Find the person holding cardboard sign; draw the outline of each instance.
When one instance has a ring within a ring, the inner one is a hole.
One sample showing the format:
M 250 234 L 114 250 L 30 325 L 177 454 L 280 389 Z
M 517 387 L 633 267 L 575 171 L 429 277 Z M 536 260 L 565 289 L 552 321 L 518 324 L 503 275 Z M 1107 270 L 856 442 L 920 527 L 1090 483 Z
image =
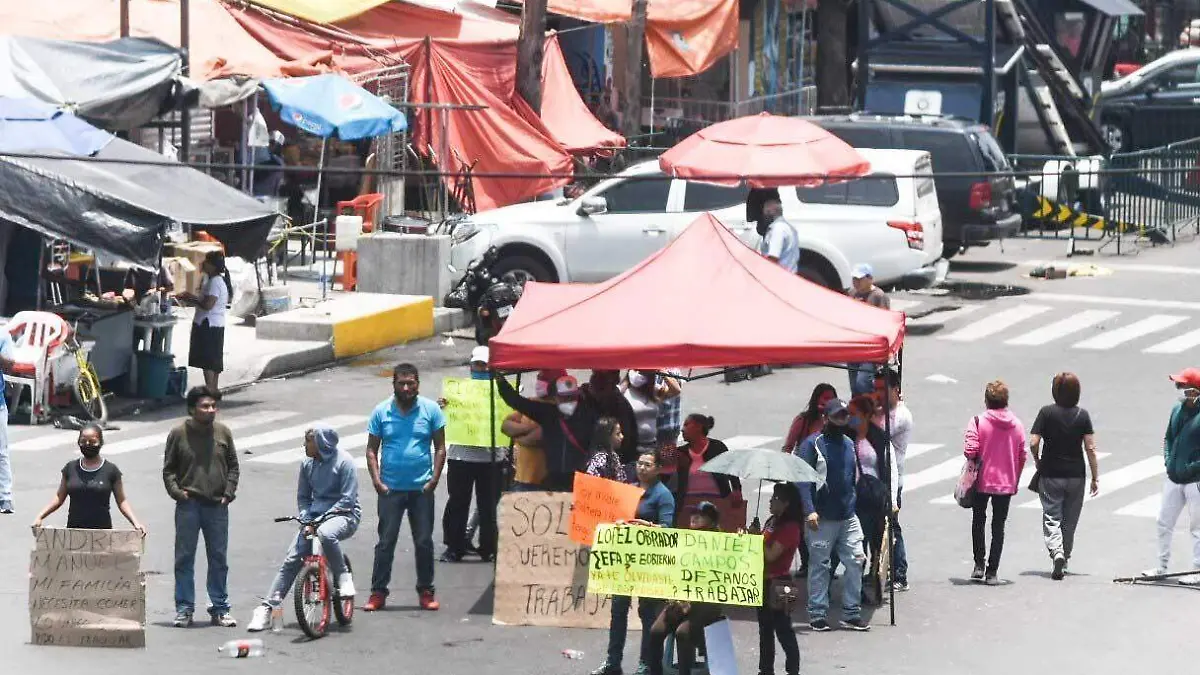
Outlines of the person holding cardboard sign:
M 89 423 L 80 430 L 78 440 L 81 457 L 70 461 L 64 466 L 58 490 L 51 502 L 39 512 L 32 525 L 35 537 L 44 519 L 55 512 L 69 499 L 67 527 L 73 529 L 113 529 L 109 502 L 114 498 L 121 513 L 135 530 L 145 536 L 146 530 L 134 514 L 125 494 L 122 474 L 118 467 L 100 456 L 103 440 L 103 430 L 99 424 Z

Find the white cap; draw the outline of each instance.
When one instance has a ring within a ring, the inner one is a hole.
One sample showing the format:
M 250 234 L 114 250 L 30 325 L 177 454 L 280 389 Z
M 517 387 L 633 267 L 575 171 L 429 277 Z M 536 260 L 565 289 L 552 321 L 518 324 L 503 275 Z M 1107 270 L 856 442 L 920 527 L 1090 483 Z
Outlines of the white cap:
M 470 363 L 482 363 L 487 364 L 489 361 L 490 352 L 488 346 L 477 346 L 471 351 Z
M 860 279 L 868 277 L 873 277 L 873 270 L 870 264 L 864 263 L 860 263 L 853 268 L 852 277 L 855 279 Z

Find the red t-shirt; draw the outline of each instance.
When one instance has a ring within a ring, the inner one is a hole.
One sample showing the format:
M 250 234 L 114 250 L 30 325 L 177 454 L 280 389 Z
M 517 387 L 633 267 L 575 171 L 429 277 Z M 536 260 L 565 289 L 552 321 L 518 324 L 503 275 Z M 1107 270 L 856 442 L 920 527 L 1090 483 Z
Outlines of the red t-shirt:
M 764 550 L 776 542 L 783 546 L 783 553 L 773 561 L 766 564 L 767 577 L 772 578 L 790 575 L 792 562 L 801 541 L 801 532 L 799 524 L 791 521 L 778 525 L 774 518 L 770 518 L 764 528 Z

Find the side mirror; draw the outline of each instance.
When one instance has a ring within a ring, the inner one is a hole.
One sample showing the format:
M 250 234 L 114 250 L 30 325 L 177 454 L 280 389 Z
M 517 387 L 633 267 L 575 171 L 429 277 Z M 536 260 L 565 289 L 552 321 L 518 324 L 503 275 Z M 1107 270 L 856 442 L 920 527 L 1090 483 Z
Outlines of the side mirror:
M 451 274 L 457 274 L 458 270 L 452 265 L 454 264 L 447 263 L 447 268 Z
M 1143 89 L 1143 93 L 1147 98 L 1152 97 L 1155 93 L 1159 92 L 1161 88 L 1159 84 L 1155 82 L 1148 82 Z
M 588 217 L 594 215 L 598 215 L 607 212 L 607 203 L 605 198 L 593 196 L 584 199 L 577 211 L 577 215 L 584 217 Z

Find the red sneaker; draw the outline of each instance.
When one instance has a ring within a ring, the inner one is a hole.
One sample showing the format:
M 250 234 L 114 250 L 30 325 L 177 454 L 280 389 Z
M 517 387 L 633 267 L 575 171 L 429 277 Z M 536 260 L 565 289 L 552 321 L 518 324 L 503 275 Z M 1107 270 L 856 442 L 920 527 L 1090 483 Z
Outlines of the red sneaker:
M 420 605 L 423 610 L 432 611 L 436 611 L 440 608 L 440 604 L 436 599 L 433 591 L 429 590 L 420 591 L 419 598 Z
M 386 603 L 386 596 L 382 593 L 372 593 L 367 602 L 363 607 L 363 611 L 372 612 L 377 611 L 383 608 Z

